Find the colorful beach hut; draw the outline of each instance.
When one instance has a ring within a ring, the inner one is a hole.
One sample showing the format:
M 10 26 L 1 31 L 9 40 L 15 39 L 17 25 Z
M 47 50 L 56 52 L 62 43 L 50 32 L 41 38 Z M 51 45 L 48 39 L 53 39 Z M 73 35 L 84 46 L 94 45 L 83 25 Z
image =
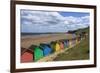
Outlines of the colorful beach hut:
M 80 40 L 83 40 L 83 34 L 81 33 L 78 35 L 80 36 Z
M 50 43 L 51 45 L 52 50 L 53 48 L 53 52 L 56 52 L 61 50 L 60 46 L 58 41 L 53 42 L 55 41 L 52 42 Z
M 74 39 L 71 39 L 71 45 L 75 45 L 76 43 L 75 37 Z
M 51 49 L 52 47 L 52 52 L 55 52 L 56 51 L 55 46 L 56 48 L 56 42 L 54 41 L 53 40 L 50 44 Z
M 80 36 L 77 36 L 76 41 L 76 43 L 79 43 L 81 39 Z
M 57 52 L 61 50 L 61 48 L 59 42 L 57 41 L 55 45 L 55 51 Z
M 40 44 L 40 47 L 43 51 L 43 55 L 45 56 L 49 55 L 52 51 L 52 50 L 49 44 Z
M 78 36 L 76 39 L 76 43 L 77 45 L 79 41 L 78 40 Z
M 37 61 L 43 57 L 43 51 L 40 47 L 35 45 L 31 45 L 30 48 L 31 50 L 32 48 L 34 56 L 32 57 L 34 57 L 34 61 Z
M 72 45 L 72 39 L 69 39 L 69 47 L 73 46 Z
M 64 44 L 64 48 L 69 47 L 69 40 L 65 39 L 67 40 L 63 40 Z
M 77 38 L 76 34 L 72 34 L 72 45 L 75 45 L 76 43 L 76 38 Z
M 32 62 L 33 60 L 33 52 L 31 50 L 23 48 L 21 48 L 21 63 L 28 62 Z
M 64 42 L 63 41 L 59 41 L 60 49 L 64 50 L 62 49 L 64 49 Z

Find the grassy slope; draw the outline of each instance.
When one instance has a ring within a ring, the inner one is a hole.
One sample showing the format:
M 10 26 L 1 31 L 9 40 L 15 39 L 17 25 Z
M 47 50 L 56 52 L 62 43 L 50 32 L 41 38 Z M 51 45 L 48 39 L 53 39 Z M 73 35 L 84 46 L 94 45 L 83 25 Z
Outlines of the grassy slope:
M 74 47 L 68 50 L 63 53 L 58 55 L 54 60 L 55 61 L 60 61 L 73 60 L 82 60 L 89 59 L 89 42 L 88 38 L 89 40 L 88 36 L 87 38 L 83 40 L 78 44 Z M 83 30 L 87 32 L 88 32 L 88 29 Z M 80 32 L 79 30 L 78 33 Z
M 74 33 L 78 34 L 82 32 L 87 32 L 88 34 L 89 30 L 89 27 L 87 28 L 75 30 L 77 31 Z

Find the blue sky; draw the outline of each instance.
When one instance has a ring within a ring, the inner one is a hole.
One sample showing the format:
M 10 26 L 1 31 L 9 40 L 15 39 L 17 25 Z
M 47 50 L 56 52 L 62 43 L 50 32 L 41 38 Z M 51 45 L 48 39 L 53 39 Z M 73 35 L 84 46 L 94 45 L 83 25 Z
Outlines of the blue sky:
M 66 17 L 67 16 L 72 16 L 77 17 L 88 16 L 90 14 L 88 13 L 76 12 L 59 12 L 62 16 Z
M 27 10 L 28 9 L 24 10 L 22 8 L 20 12 L 21 16 L 20 15 L 21 19 L 21 32 L 37 33 L 52 32 L 66 32 L 70 30 L 74 30 L 82 28 L 85 28 L 89 26 L 90 21 L 89 18 L 90 20 L 89 16 L 90 17 L 89 13 L 85 13 L 73 12 L 58 12 L 54 11 L 56 12 L 51 11 L 53 12 L 45 11 L 41 11 Z

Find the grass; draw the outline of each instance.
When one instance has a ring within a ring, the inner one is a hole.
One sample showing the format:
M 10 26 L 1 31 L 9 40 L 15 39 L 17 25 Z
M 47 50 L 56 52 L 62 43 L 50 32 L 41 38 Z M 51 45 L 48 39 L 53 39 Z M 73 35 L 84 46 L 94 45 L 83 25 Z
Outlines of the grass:
M 71 48 L 63 53 L 58 55 L 54 60 L 55 61 L 60 61 L 73 60 L 82 60 L 89 59 L 89 46 L 88 39 L 84 39 L 86 40 L 81 41 L 79 44 L 72 48 Z
M 89 32 L 89 27 L 82 29 L 80 29 L 76 30 L 75 34 L 80 34 L 82 32 Z
M 63 53 L 58 55 L 54 60 L 55 61 L 60 61 L 73 60 L 84 60 L 89 59 L 89 37 L 87 37 L 87 38 L 83 40 L 78 44 L 72 48 L 71 48 Z

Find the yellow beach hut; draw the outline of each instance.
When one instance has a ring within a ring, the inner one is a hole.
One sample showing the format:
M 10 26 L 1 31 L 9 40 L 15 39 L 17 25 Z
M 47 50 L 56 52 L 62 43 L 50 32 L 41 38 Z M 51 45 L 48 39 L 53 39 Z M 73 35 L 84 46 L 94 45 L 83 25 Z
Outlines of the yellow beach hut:
M 55 47 L 55 51 L 57 52 L 61 50 L 60 46 L 58 42 L 56 42 Z

